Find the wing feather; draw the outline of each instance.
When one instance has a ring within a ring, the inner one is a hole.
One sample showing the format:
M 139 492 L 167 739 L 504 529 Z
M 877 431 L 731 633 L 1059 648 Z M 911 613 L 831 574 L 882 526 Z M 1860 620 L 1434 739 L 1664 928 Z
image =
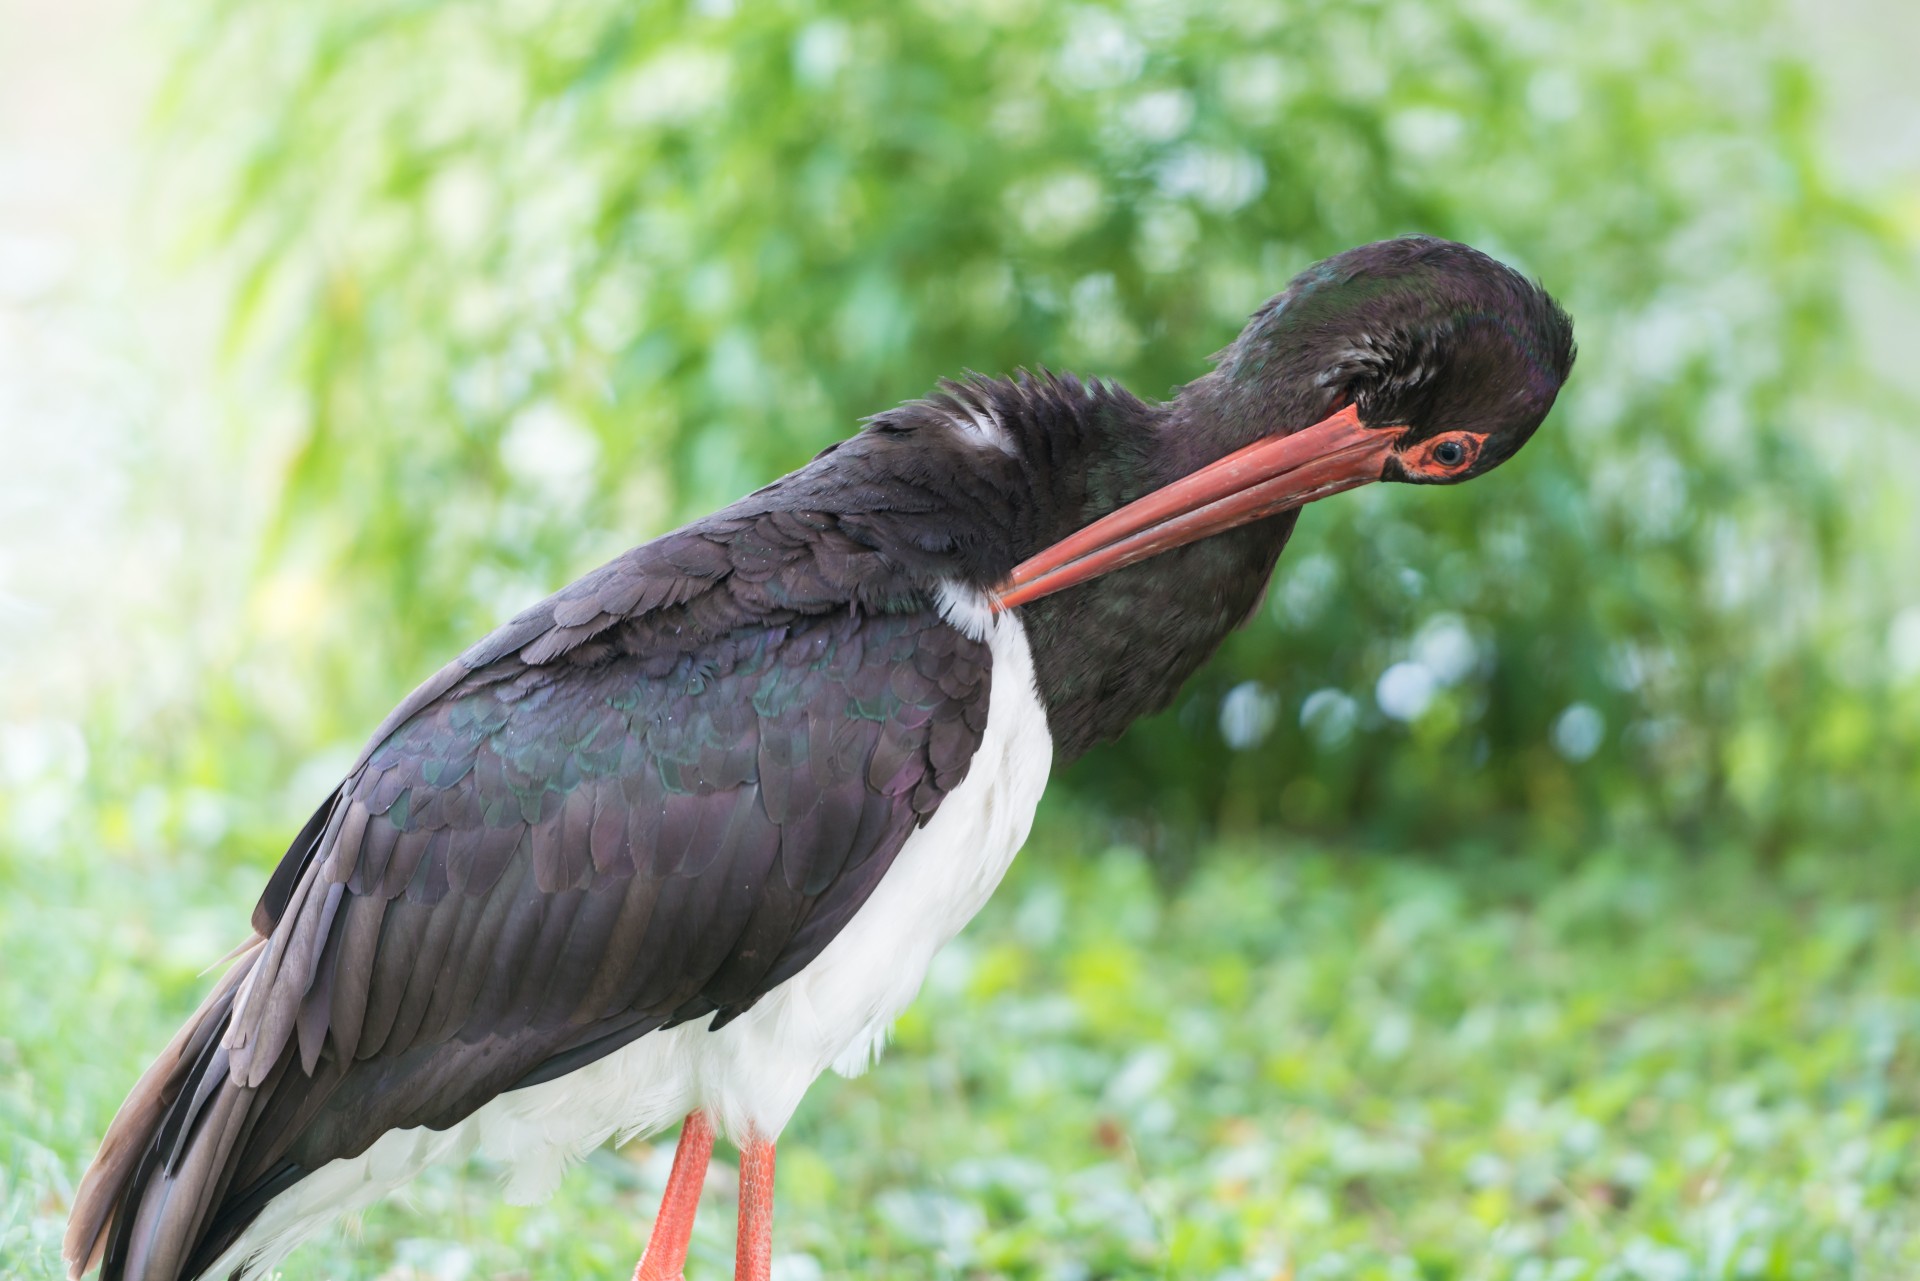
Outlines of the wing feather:
M 819 511 L 767 510 L 728 514 L 631 552 L 513 620 L 420 686 L 383 724 L 338 791 L 314 811 L 272 877 L 254 915 L 265 942 L 241 961 L 248 967 L 155 1101 L 154 1147 L 125 1173 L 107 1237 L 108 1260 L 210 1261 L 279 1190 L 329 1160 L 362 1152 L 388 1128 L 450 1125 L 500 1091 L 572 1070 L 656 1028 L 703 1017 L 720 1027 L 807 965 L 865 902 L 906 839 L 964 776 L 984 728 L 990 673 L 986 647 L 944 623 L 922 587 Z

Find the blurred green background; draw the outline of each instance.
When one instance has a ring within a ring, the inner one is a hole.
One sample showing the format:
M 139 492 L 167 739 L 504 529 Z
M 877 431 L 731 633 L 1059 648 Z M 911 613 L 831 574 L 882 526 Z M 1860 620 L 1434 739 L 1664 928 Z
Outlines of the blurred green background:
M 944 374 L 1045 364 L 1165 395 L 1306 263 L 1358 242 L 1416 230 L 1468 240 L 1539 277 L 1575 315 L 1582 359 L 1551 421 L 1513 465 L 1460 491 L 1362 490 L 1307 512 L 1265 606 L 1164 717 L 1058 776 L 1034 842 L 995 904 L 945 960 L 875 1075 L 817 1088 L 783 1148 L 778 1276 L 1632 1279 L 1920 1275 L 1920 850 L 1920 374 L 1920 103 L 1902 61 L 1920 22 L 1900 5 L 1201 0 L 762 3 L 8 0 L 0 9 L 0 1022 L 0 1275 L 48 1277 L 70 1186 L 126 1085 L 193 1003 L 286 840 L 394 700 L 480 632 L 608 556 L 765 482 Z M 295 1277 L 604 1276 L 632 1266 L 667 1153 L 632 1144 L 531 1212 L 498 1206 L 487 1168 L 450 1173 L 288 1263 Z M 695 1280 L 726 1271 L 725 1179 L 697 1239 Z

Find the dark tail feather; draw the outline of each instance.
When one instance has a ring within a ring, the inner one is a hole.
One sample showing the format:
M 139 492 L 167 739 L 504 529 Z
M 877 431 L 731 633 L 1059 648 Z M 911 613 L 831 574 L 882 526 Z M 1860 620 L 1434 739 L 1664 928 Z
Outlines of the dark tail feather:
M 221 1045 L 237 990 L 261 954 L 258 939 L 245 951 L 136 1085 L 114 1119 L 76 1194 L 63 1250 L 69 1277 L 76 1280 L 97 1263 L 102 1265 L 101 1281 L 184 1281 L 190 1259 L 205 1265 L 213 1260 L 201 1250 L 209 1219 L 228 1188 L 236 1141 L 244 1135 L 256 1093 L 227 1082 L 227 1053 Z

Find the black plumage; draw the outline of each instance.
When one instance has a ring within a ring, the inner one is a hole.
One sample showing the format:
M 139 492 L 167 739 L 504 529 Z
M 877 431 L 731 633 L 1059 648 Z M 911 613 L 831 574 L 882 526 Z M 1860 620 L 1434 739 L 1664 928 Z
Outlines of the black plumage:
M 76 1273 L 104 1252 L 103 1277 L 174 1281 L 209 1268 L 273 1198 L 331 1160 L 361 1153 L 392 1128 L 453 1125 L 502 1092 L 563 1076 L 655 1030 L 696 1019 L 720 1029 L 811 963 L 871 896 L 904 844 L 968 775 L 986 731 L 994 661 L 976 626 L 942 612 L 955 591 L 982 601 L 1022 565 L 1087 526 L 1258 443 L 1334 429 L 1357 480 L 1460 481 L 1507 458 L 1544 418 L 1573 360 L 1570 324 L 1538 287 L 1465 246 L 1418 238 L 1363 247 L 1309 270 L 1258 313 L 1213 370 L 1161 405 L 1069 377 L 970 378 L 870 420 L 862 432 L 730 508 L 629 552 L 511 620 L 419 687 L 377 728 L 362 756 L 291 843 L 253 913 L 255 939 L 127 1099 L 75 1201 L 66 1254 Z M 1018 607 L 1055 756 L 1068 760 L 1165 704 L 1256 602 L 1296 520 L 1285 510 L 1242 520 Z
M 932 506 L 908 485 L 881 486 L 844 456 L 791 477 L 727 511 L 630 552 L 511 621 L 419 688 L 388 719 L 348 776 L 292 843 L 255 911 L 256 945 L 198 1018 L 195 1035 L 156 1084 L 158 1141 L 121 1189 L 105 1251 L 108 1275 L 196 1273 L 228 1246 L 273 1191 L 397 1127 L 452 1125 L 499 1092 L 575 1069 L 654 1029 L 710 1014 L 719 1027 L 809 962 L 868 897 L 908 835 L 965 776 L 984 727 L 992 671 L 983 644 L 944 622 L 929 596 L 930 575 L 959 568 L 934 548 L 911 570 L 873 546 L 897 515 Z M 875 432 L 861 449 L 880 456 L 914 450 L 910 432 Z M 861 477 L 851 504 L 836 477 Z

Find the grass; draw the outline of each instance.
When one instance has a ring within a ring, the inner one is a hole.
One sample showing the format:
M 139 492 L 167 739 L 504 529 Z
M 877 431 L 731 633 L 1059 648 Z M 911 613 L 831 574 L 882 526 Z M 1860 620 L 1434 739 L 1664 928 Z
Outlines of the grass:
M 1426 859 L 1273 846 L 1220 848 L 1169 898 L 1134 852 L 1073 853 L 1071 828 L 1056 819 L 974 927 L 944 955 L 880 1068 L 855 1083 L 829 1078 L 815 1088 L 780 1148 L 776 1277 L 1278 1280 L 1511 1281 L 1900 1278 L 1920 1275 L 1920 871 L 1899 860 L 1811 856 L 1764 867 L 1739 854 L 1609 849 L 1566 864 L 1492 852 Z M 165 865 L 0 854 L 0 1276 L 51 1279 L 71 1181 L 128 1083 L 197 997 L 200 970 L 241 928 L 260 874 L 187 859 Z M 501 1205 L 489 1168 L 442 1172 L 288 1260 L 291 1278 L 621 1278 L 633 1266 L 670 1156 L 670 1137 L 598 1153 L 541 1207 Z M 688 1272 L 694 1281 L 730 1274 L 731 1171 L 716 1168 Z

